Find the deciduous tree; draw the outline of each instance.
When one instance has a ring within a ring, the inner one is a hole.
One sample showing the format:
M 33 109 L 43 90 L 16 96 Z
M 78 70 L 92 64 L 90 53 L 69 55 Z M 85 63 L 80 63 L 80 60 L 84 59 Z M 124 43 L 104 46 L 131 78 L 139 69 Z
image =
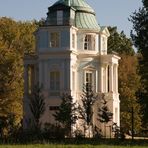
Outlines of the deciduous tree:
M 109 50 L 117 52 L 121 59 L 119 62 L 119 91 L 121 103 L 120 102 L 121 112 L 121 126 L 125 131 L 131 130 L 131 115 L 130 111 L 132 107 L 133 106 L 134 106 L 135 122 L 135 128 L 138 132 L 140 130 L 141 126 L 141 118 L 142 114 L 140 111 L 141 106 L 139 102 L 139 98 L 137 95 L 137 93 L 141 87 L 140 76 L 138 72 L 139 68 L 139 65 L 137 60 L 137 56 L 138 55 L 134 54 L 134 49 L 133 49 L 131 40 L 126 37 L 123 33 L 118 33 L 116 27 L 111 28 L 110 26 L 109 28 L 111 36 L 109 38 Z

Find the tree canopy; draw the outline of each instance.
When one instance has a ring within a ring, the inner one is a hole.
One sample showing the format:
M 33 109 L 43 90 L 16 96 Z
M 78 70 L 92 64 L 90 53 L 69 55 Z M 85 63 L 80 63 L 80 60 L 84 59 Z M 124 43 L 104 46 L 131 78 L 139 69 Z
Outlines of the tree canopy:
M 132 42 L 131 39 L 127 38 L 125 34 L 123 32 L 119 33 L 117 32 L 117 28 L 115 27 L 109 27 L 109 30 L 111 35 L 109 38 L 109 42 L 108 44 L 109 48 L 109 52 L 113 52 L 111 51 L 117 52 L 121 59 L 119 62 L 119 90 L 120 98 L 121 104 L 120 102 L 121 114 L 121 127 L 124 129 L 126 129 L 126 131 L 131 130 L 131 115 L 130 111 L 132 107 L 134 107 L 135 119 L 135 123 L 137 131 L 139 131 L 141 128 L 141 118 L 140 107 L 141 107 L 139 103 L 138 104 L 139 99 L 137 95 L 137 93 L 139 90 L 141 86 L 140 80 L 140 76 L 138 72 L 139 66 L 137 59 L 137 55 L 136 55 L 132 46 Z
M 15 114 L 18 122 L 21 120 L 22 116 L 22 108 L 23 88 L 23 61 L 24 53 L 32 52 L 35 46 L 35 40 L 33 34 L 37 27 L 37 24 L 34 22 L 27 22 L 15 21 L 11 18 L 1 17 L 0 20 L 0 112 L 0 116 L 6 116 L 11 112 Z
M 139 58 L 140 72 L 141 78 L 142 88 L 143 88 L 139 93 L 140 101 L 142 105 L 142 111 L 144 115 L 143 122 L 145 127 L 148 126 L 148 2 L 147 0 L 143 0 L 143 7 L 136 11 L 131 15 L 130 20 L 133 24 L 133 31 L 131 32 L 131 36 L 135 46 L 136 46 L 139 54 L 140 54 Z

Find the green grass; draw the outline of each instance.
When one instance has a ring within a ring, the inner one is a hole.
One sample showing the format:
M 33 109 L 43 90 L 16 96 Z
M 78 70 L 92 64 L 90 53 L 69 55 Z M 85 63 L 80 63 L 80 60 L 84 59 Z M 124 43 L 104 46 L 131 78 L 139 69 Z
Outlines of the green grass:
M 96 146 L 90 145 L 57 145 L 55 144 L 51 145 L 53 144 L 46 145 L 48 144 L 43 145 L 39 144 L 35 144 L 33 145 L 0 145 L 0 148 L 132 148 L 130 147 L 135 148 L 148 148 L 147 146 L 118 146 L 104 145 L 94 145 Z

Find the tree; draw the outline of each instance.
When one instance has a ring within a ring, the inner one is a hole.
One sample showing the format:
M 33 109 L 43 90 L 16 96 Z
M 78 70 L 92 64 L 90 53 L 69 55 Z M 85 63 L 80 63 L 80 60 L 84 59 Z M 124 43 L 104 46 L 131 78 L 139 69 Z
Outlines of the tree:
M 34 88 L 33 92 L 30 99 L 30 109 L 33 116 L 34 123 L 35 129 L 40 130 L 41 122 L 40 124 L 40 119 L 43 114 L 44 114 L 45 108 L 45 99 L 42 93 L 42 87 L 39 87 L 37 84 Z
M 131 36 L 135 46 L 136 46 L 137 49 L 140 56 L 139 60 L 140 68 L 141 81 L 143 85 L 141 90 L 139 92 L 140 102 L 142 105 L 142 111 L 144 115 L 143 118 L 143 126 L 146 127 L 148 126 L 148 67 L 148 46 L 148 4 L 147 0 L 143 0 L 143 7 L 139 9 L 140 10 L 134 12 L 130 18 L 130 20 L 133 24 L 133 31 L 131 32 Z
M 98 120 L 103 123 L 107 124 L 108 122 L 112 120 L 113 115 L 114 114 L 110 112 L 108 106 L 107 107 L 107 102 L 105 98 L 105 95 L 103 94 L 100 101 L 101 101 L 102 105 L 101 103 L 101 107 L 98 108 L 98 118 L 99 116 Z
M 104 135 L 106 135 L 106 127 L 105 127 L 107 123 L 111 121 L 113 116 L 113 115 L 112 111 L 111 113 L 107 105 L 107 102 L 105 98 L 105 94 L 102 94 L 100 101 L 101 104 L 98 109 L 98 120 L 102 123 L 104 123 Z
M 123 31 L 120 33 L 117 32 L 117 27 L 108 27 L 110 34 L 110 36 L 108 40 L 108 53 L 112 53 L 113 51 L 118 53 L 119 54 L 134 55 L 134 53 L 135 53 L 133 48 L 132 45 L 133 45 L 131 39 L 127 38 Z
M 121 55 L 122 60 L 119 63 L 119 88 L 120 98 L 121 104 L 120 102 L 121 108 L 120 110 L 121 114 L 121 128 L 124 129 L 125 132 L 127 132 L 132 129 L 131 124 L 132 119 L 131 110 L 133 106 L 135 119 L 134 118 L 135 125 L 135 129 L 138 133 L 140 131 L 141 127 L 141 119 L 142 115 L 140 111 L 141 107 L 141 106 L 138 101 L 139 99 L 137 95 L 136 95 L 141 86 L 140 80 L 140 76 L 138 74 L 138 63 L 137 58 L 138 57 L 134 56 Z
M 111 36 L 109 38 L 109 50 L 110 52 L 114 51 L 118 53 L 121 58 L 121 59 L 119 62 L 119 91 L 121 103 L 120 102 L 121 114 L 120 118 L 121 120 L 121 128 L 124 128 L 122 129 L 127 130 L 123 132 L 128 132 L 128 130 L 131 130 L 131 115 L 130 110 L 134 105 L 135 123 L 135 128 L 138 132 L 141 128 L 141 121 L 142 113 L 140 112 L 141 106 L 139 102 L 139 98 L 137 95 L 138 92 L 141 87 L 140 76 L 138 71 L 139 71 L 138 57 L 135 53 L 134 55 L 134 49 L 133 49 L 131 40 L 126 37 L 123 33 L 118 33 L 116 27 L 109 27 L 110 32 Z
M 90 136 L 91 128 L 93 125 L 92 121 L 93 113 L 93 106 L 97 98 L 97 95 L 94 94 L 91 84 L 87 83 L 83 86 L 83 93 L 82 91 L 81 101 L 78 107 L 79 119 L 82 119 L 84 122 L 84 132 L 86 132 L 85 128 L 87 125 L 89 132 L 89 138 Z
M 54 119 L 59 122 L 59 124 L 60 122 L 63 127 L 64 125 L 64 127 L 67 132 L 67 134 L 70 134 L 71 136 L 71 130 L 72 124 L 73 126 L 76 122 L 77 118 L 76 112 L 77 110 L 76 105 L 77 104 L 73 103 L 73 99 L 71 95 L 67 94 L 63 94 L 62 99 L 62 101 L 59 107 L 59 110 L 55 112 L 56 113 L 52 115 L 56 118 Z
M 22 117 L 22 108 L 23 88 L 23 61 L 24 53 L 32 52 L 35 47 L 35 40 L 33 34 L 37 27 L 36 23 L 32 21 L 28 22 L 20 22 L 22 21 L 17 22 L 10 18 L 2 17 L 0 17 L 0 112 L 1 116 L 5 115 L 6 116 L 10 113 L 11 113 L 15 114 L 16 120 L 15 122 L 19 123 L 21 121 Z

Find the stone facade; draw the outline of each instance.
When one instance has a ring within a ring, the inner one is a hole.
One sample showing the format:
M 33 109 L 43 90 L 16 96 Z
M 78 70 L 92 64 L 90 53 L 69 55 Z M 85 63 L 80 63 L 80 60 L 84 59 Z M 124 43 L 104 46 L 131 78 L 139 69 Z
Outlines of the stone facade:
M 43 86 L 43 90 L 45 98 L 46 106 L 46 110 L 44 114 L 40 120 L 44 123 L 48 122 L 55 123 L 54 117 L 52 115 L 57 108 L 60 104 L 61 100 L 60 96 L 64 93 L 68 93 L 72 95 L 75 101 L 80 101 L 81 98 L 80 95 L 82 92 L 83 84 L 89 81 L 92 85 L 95 93 L 98 94 L 98 98 L 103 94 L 105 94 L 105 97 L 108 103 L 108 107 L 113 114 L 113 121 L 107 124 L 105 131 L 104 125 L 100 123 L 96 120 L 96 116 L 97 112 L 94 107 L 94 118 L 93 123 L 99 126 L 102 131 L 102 135 L 106 130 L 106 135 L 110 136 L 111 127 L 114 122 L 120 127 L 120 105 L 118 89 L 118 60 L 121 58 L 116 55 L 107 53 L 107 40 L 110 35 L 107 27 L 100 27 L 96 22 L 95 18 L 95 14 L 92 8 L 83 0 L 77 0 L 77 2 L 74 0 L 59 0 L 49 8 L 46 21 L 43 26 L 39 27 L 35 33 L 36 41 L 36 51 L 34 54 L 26 55 L 24 58 L 24 104 L 24 128 L 27 128 L 27 122 L 30 117 L 31 119 L 31 113 L 29 107 L 29 95 L 30 95 L 34 85 L 38 83 Z

